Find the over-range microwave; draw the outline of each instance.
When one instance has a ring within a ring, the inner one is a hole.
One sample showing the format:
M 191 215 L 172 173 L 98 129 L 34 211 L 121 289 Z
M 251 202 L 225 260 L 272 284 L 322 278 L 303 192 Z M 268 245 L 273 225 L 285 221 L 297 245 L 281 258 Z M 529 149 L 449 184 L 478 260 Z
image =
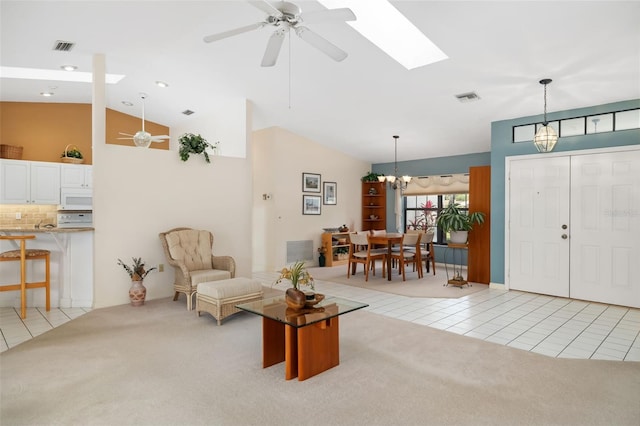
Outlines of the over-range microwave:
M 61 188 L 61 198 L 58 210 L 79 210 L 88 211 L 92 210 L 92 199 L 93 193 L 92 189 L 66 188 Z

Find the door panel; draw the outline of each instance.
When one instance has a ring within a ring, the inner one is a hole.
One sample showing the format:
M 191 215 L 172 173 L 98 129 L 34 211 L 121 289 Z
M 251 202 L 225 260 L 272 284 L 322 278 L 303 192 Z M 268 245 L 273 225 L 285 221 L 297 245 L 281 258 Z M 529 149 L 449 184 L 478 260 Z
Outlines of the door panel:
M 640 280 L 632 278 L 637 275 L 640 253 L 640 151 L 619 152 L 574 156 L 571 160 L 572 175 L 571 204 L 571 268 L 570 297 L 627 306 L 640 307 Z
M 569 157 L 551 157 L 544 158 L 516 160 L 511 162 L 509 182 L 510 252 L 509 278 L 510 288 L 520 290 L 565 297 L 569 297 L 569 240 L 561 238 L 563 234 L 568 234 L 568 229 L 562 229 L 563 225 L 569 225 L 569 215 L 570 161 Z

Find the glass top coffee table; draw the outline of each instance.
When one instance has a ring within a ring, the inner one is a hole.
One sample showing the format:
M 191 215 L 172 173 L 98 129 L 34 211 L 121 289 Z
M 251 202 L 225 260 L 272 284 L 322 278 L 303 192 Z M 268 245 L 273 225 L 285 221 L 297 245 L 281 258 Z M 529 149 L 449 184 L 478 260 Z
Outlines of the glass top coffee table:
M 368 306 L 370 305 L 340 298 L 328 296 L 323 300 L 315 305 L 298 310 L 291 309 L 287 305 L 284 295 L 237 305 L 235 306 L 240 309 L 263 317 L 263 369 L 285 361 L 285 378 L 289 380 L 297 377 L 300 382 L 340 364 L 339 363 L 339 316 Z

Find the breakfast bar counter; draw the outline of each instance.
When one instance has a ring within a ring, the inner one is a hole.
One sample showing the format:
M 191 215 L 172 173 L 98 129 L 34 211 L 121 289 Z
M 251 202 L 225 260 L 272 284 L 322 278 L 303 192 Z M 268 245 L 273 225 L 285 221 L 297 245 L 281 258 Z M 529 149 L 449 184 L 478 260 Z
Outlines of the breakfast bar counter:
M 50 250 L 51 254 L 51 306 L 64 308 L 79 307 L 93 307 L 93 234 L 94 228 L 80 228 L 36 227 L 31 225 L 18 227 L 0 227 L 0 235 L 35 235 L 37 238 L 27 241 L 27 248 Z M 19 281 L 19 268 L 11 262 L 1 262 L 0 267 L 0 283 Z M 35 289 L 27 291 L 27 307 L 45 307 L 44 291 Z M 19 306 L 20 292 L 7 291 L 0 294 L 0 307 L 14 307 Z M 15 241 L 1 240 L 0 245 L 0 252 L 19 249 Z M 42 276 L 44 272 L 44 265 L 36 263 L 29 272 L 28 276 Z

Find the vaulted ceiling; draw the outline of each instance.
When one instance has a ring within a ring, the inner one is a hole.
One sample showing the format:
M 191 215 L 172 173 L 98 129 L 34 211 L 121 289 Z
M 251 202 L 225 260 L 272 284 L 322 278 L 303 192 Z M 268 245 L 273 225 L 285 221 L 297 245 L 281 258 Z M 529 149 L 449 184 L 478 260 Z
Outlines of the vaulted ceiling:
M 543 87 L 537 82 L 544 77 L 554 79 L 548 90 L 548 112 L 640 98 L 640 2 L 590 1 L 525 2 L 521 1 L 392 1 L 393 5 L 448 55 L 449 59 L 408 71 L 345 23 L 308 23 L 308 27 L 350 54 L 342 63 L 333 61 L 294 35 L 286 39 L 276 65 L 266 69 L 259 65 L 272 29 L 267 27 L 206 45 L 203 36 L 263 21 L 265 13 L 243 1 L 1 1 L 1 37 L 0 65 L 4 67 L 33 67 L 59 70 L 62 64 L 76 64 L 80 71 L 91 71 L 92 55 L 105 54 L 108 73 L 127 75 L 119 84 L 107 86 L 108 108 L 139 116 L 140 92 L 147 93 L 146 118 L 171 126 L 189 119 L 181 113 L 188 108 L 201 116 L 231 98 L 245 98 L 253 102 L 253 129 L 279 126 L 358 158 L 375 163 L 393 161 L 393 135 L 400 135 L 398 157 L 399 161 L 490 151 L 490 122 L 543 113 Z M 58 102 L 91 102 L 90 84 L 1 78 L 0 98 L 5 101 Z M 76 45 L 69 53 L 52 50 L 56 40 L 71 41 Z M 297 1 L 303 12 L 325 9 L 315 1 Z M 455 95 L 475 91 L 480 100 L 462 103 Z M 44 99 L 38 94 L 54 85 L 54 97 Z M 170 87 L 157 88 L 156 80 L 166 81 Z M 123 99 L 135 103 L 132 108 L 122 104 Z

